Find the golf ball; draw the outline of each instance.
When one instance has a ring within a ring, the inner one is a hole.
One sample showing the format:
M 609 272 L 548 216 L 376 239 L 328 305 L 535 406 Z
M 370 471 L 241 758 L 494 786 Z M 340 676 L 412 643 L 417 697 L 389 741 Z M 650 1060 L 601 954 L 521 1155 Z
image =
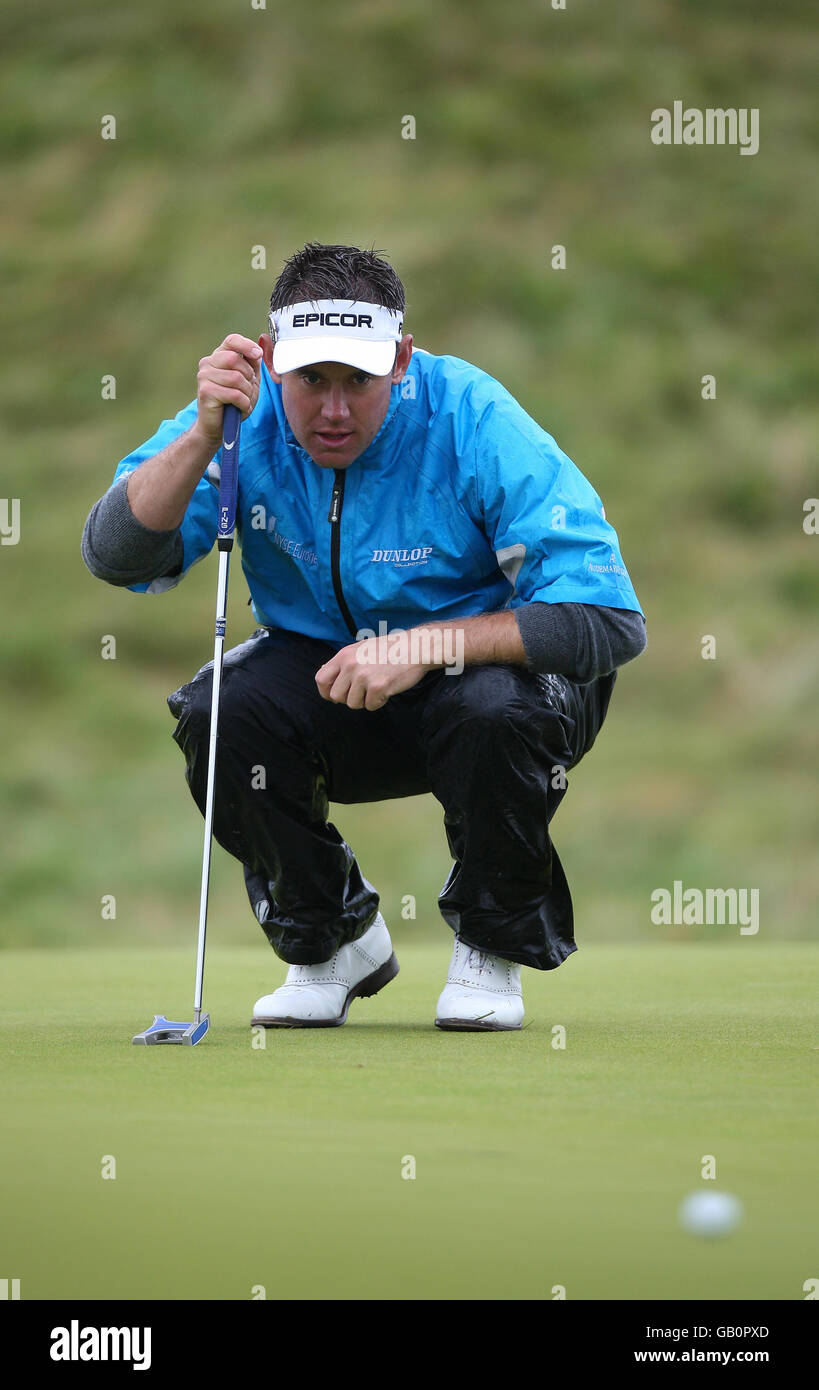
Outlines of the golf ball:
M 741 1221 L 743 1213 L 742 1205 L 738 1198 L 732 1194 L 715 1191 L 696 1191 L 686 1196 L 679 1209 L 679 1219 L 683 1228 L 691 1234 L 707 1238 L 721 1237 L 729 1234 L 737 1228 Z

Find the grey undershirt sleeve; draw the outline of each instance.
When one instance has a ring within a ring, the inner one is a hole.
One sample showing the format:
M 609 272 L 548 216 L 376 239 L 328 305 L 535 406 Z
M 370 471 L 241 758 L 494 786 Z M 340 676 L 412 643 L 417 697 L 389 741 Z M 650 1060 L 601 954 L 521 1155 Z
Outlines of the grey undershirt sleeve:
M 645 621 L 640 613 L 624 609 L 575 603 L 557 603 L 531 602 L 513 610 L 520 630 L 529 668 L 537 672 L 563 675 L 577 684 L 584 684 L 611 672 L 639 655 L 646 646 Z
M 184 557 L 184 548 L 180 528 L 159 532 L 147 528 L 134 516 L 127 498 L 128 475 L 122 475 L 95 504 L 86 520 L 81 543 L 82 557 L 86 566 L 94 576 L 116 586 L 147 582 L 162 577 L 174 577 L 181 573 Z

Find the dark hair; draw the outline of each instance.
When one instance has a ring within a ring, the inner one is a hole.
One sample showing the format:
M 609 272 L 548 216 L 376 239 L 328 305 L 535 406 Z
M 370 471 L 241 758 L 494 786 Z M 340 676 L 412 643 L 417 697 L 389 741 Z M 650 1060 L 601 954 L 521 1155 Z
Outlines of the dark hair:
M 395 270 L 373 250 L 364 250 L 350 246 L 309 243 L 286 261 L 272 291 L 270 306 L 271 312 L 295 303 L 330 298 L 353 301 L 357 300 L 376 303 L 388 309 L 405 312 L 405 294 L 403 285 Z

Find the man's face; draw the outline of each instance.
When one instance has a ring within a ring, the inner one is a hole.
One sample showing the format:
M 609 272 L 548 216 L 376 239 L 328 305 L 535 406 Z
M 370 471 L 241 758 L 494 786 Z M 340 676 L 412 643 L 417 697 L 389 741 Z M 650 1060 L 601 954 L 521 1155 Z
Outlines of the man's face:
M 325 468 L 346 468 L 366 450 L 383 423 L 389 403 L 392 385 L 403 378 L 411 357 L 412 337 L 406 334 L 399 345 L 393 370 L 388 376 L 369 376 L 346 364 L 331 362 L 316 363 L 278 376 L 272 367 L 272 341 L 268 335 L 261 335 L 259 342 L 263 349 L 268 370 L 275 381 L 281 384 L 283 405 L 288 422 L 298 442 L 318 465 Z

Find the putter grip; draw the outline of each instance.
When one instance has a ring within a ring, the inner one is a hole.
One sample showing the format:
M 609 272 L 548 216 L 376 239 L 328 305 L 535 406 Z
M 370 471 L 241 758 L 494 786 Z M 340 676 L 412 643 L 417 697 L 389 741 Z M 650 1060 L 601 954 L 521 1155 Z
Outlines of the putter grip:
M 223 418 L 223 435 L 220 482 L 217 539 L 231 538 L 235 528 L 235 520 L 237 501 L 238 465 L 240 441 L 241 416 L 237 406 L 229 404 L 224 407 Z

